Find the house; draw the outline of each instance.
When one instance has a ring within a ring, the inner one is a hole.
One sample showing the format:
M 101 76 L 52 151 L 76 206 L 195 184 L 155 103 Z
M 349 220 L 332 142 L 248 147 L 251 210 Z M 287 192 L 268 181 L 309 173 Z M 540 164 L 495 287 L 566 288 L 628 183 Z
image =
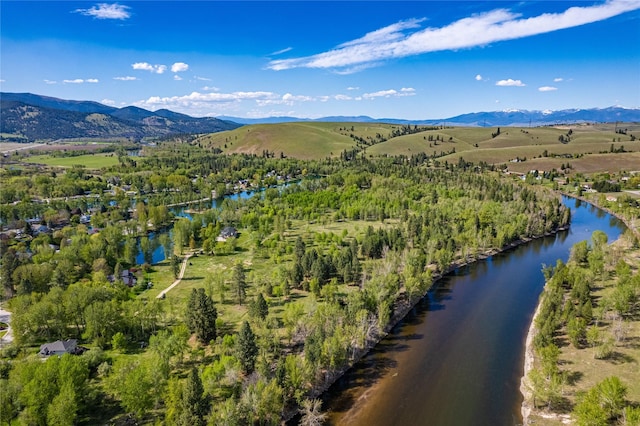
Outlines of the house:
M 234 227 L 228 226 L 224 228 L 223 228 L 219 235 L 216 239 L 216 241 L 223 242 L 230 238 L 236 238 L 238 234 L 237 230 Z
M 123 269 L 121 276 L 118 278 L 126 285 L 130 287 L 132 287 L 136 285 L 137 281 L 137 279 L 133 272 L 127 269 L 125 269 L 124 271 Z M 113 275 L 109 275 L 108 280 L 112 283 L 116 281 L 116 277 Z
M 32 224 L 31 227 L 32 231 L 34 236 L 36 236 L 43 233 L 48 233 L 51 231 L 50 230 L 47 226 L 40 224 Z
M 81 354 L 87 349 L 81 346 L 77 345 L 77 339 L 68 339 L 63 341 L 59 340 L 54 342 L 41 345 L 40 349 L 39 354 L 43 356 L 47 356 L 56 355 L 61 356 L 67 353 L 76 355 Z

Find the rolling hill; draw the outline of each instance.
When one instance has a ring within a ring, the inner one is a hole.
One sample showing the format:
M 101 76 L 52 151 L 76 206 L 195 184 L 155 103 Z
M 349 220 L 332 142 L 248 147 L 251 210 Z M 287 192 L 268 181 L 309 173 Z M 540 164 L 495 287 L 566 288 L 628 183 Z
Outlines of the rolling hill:
M 613 169 L 623 168 L 636 170 L 640 161 L 640 124 L 585 124 L 551 127 L 505 127 L 497 134 L 497 128 L 465 127 L 444 127 L 430 126 L 416 129 L 423 131 L 406 133 L 407 126 L 373 123 L 344 123 L 297 122 L 292 123 L 247 125 L 237 129 L 204 136 L 194 141 L 204 148 L 219 149 L 224 153 L 246 153 L 258 155 L 284 156 L 305 159 L 317 159 L 340 156 L 343 151 L 356 151 L 370 158 L 403 155 L 409 157 L 415 154 L 423 153 L 442 162 L 457 163 L 461 157 L 467 161 L 509 165 L 509 170 L 520 171 L 555 168 L 560 169 L 562 164 L 570 162 L 578 169 Z M 514 159 L 526 160 L 512 163 Z

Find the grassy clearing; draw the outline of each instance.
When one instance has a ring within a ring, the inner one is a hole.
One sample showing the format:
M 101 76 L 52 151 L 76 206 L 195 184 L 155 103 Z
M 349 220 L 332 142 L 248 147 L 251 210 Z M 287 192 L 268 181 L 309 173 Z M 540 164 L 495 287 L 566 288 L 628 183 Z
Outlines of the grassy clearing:
M 280 269 L 292 260 L 293 254 L 277 250 L 258 250 L 250 248 L 255 245 L 251 232 L 241 229 L 236 251 L 230 254 L 210 256 L 206 255 L 195 255 L 190 258 L 182 281 L 165 295 L 163 303 L 170 316 L 181 316 L 188 298 L 193 288 L 203 288 L 212 295 L 218 311 L 218 315 L 227 331 L 236 331 L 243 320 L 248 319 L 248 302 L 259 292 L 264 292 L 265 285 L 277 286 L 281 284 Z M 376 228 L 393 226 L 398 221 L 387 220 L 383 223 L 366 221 L 349 221 L 335 222 L 320 220 L 314 223 L 301 220 L 293 220 L 291 228 L 282 233 L 282 237 L 291 246 L 298 237 L 302 238 L 308 248 L 321 246 L 316 239 L 340 238 L 346 241 L 352 238 L 363 235 L 368 225 Z M 170 286 L 175 280 L 168 260 L 153 265 L 152 271 L 146 275 L 146 280 L 153 282 L 153 287 L 138 296 L 150 300 L 157 297 L 160 292 Z M 307 303 L 312 303 L 314 296 L 308 292 L 293 290 L 288 298 L 276 294 L 270 297 L 265 294 L 270 307 L 270 311 L 276 319 L 281 320 L 284 305 L 287 300 L 295 299 Z M 231 286 L 234 266 L 238 263 L 243 263 L 248 285 L 245 304 L 239 305 L 235 302 Z M 224 280 L 227 290 L 222 298 L 216 284 L 216 280 Z M 345 294 L 353 290 L 345 285 L 338 285 L 338 294 Z
M 49 155 L 38 155 L 29 157 L 27 161 L 34 163 L 44 164 L 49 166 L 62 167 L 72 167 L 76 165 L 84 166 L 89 169 L 98 169 L 104 167 L 109 167 L 118 164 L 118 157 L 111 153 L 106 154 L 91 154 L 69 157 L 53 157 Z

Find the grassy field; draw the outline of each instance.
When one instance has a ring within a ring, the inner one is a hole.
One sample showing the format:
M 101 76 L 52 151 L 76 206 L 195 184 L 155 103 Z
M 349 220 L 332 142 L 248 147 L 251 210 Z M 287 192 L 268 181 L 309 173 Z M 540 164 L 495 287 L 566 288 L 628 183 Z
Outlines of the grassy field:
M 261 155 L 264 150 L 272 152 L 278 157 L 281 151 L 286 156 L 304 159 L 314 159 L 339 156 L 342 151 L 353 149 L 356 143 L 350 134 L 366 139 L 375 138 L 376 134 L 387 135 L 397 126 L 373 123 L 311 123 L 304 122 L 300 123 L 265 124 L 246 126 L 230 131 L 211 134 L 197 140 L 204 146 L 221 148 L 225 153 L 247 153 Z
M 27 159 L 27 162 L 43 164 L 50 166 L 61 167 L 71 167 L 75 165 L 82 165 L 89 169 L 99 169 L 99 168 L 112 166 L 118 164 L 118 158 L 112 152 L 107 154 L 90 154 L 71 157 L 54 157 L 50 155 L 42 155 L 32 156 Z

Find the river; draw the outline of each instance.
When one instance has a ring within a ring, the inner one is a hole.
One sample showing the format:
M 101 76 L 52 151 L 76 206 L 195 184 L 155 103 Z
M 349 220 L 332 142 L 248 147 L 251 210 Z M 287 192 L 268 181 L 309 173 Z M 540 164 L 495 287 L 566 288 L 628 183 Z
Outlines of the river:
M 527 331 L 544 284 L 541 264 L 554 265 L 557 259 L 567 260 L 572 244 L 589 239 L 594 230 L 603 230 L 612 242 L 626 229 L 622 222 L 607 213 L 588 204 L 566 197 L 562 201 L 572 209 L 571 228 L 553 236 L 542 238 L 457 270 L 441 279 L 399 325 L 366 356 L 331 387 L 324 397 L 324 410 L 329 411 L 329 424 L 362 426 L 409 425 L 517 425 L 522 423 L 520 411 L 522 399 L 519 389 L 523 368 L 524 347 Z

